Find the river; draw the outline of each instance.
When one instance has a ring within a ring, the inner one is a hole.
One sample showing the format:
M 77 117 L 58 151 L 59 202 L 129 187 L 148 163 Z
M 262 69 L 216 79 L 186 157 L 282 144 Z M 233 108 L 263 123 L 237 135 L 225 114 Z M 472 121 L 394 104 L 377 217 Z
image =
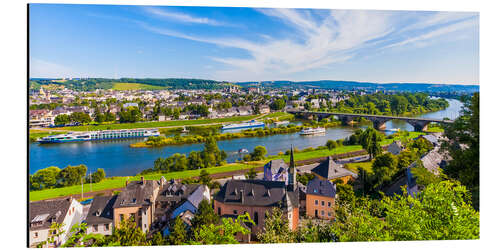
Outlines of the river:
M 163 147 L 159 148 L 130 148 L 129 144 L 146 139 L 125 139 L 121 140 L 84 142 L 56 144 L 46 144 L 30 143 L 29 152 L 29 173 L 33 174 L 40 169 L 52 166 L 63 168 L 69 165 L 85 164 L 93 172 L 102 167 L 108 176 L 119 176 L 134 175 L 145 169 L 152 167 L 155 159 L 159 157 L 167 157 L 175 153 L 188 154 L 194 150 L 198 151 L 203 149 L 203 144 L 193 144 Z M 327 129 L 324 136 L 301 136 L 297 133 L 291 134 L 281 134 L 264 137 L 242 138 L 218 142 L 219 148 L 228 154 L 227 162 L 233 162 L 239 158 L 238 149 L 245 148 L 251 151 L 256 146 L 261 145 L 265 146 L 269 154 L 274 155 L 289 149 L 292 145 L 300 149 L 325 145 L 327 140 L 343 139 L 352 134 L 356 127 L 348 126 L 340 126 Z M 448 99 L 450 106 L 444 110 L 424 114 L 417 117 L 441 119 L 447 117 L 451 119 L 457 118 L 463 103 L 453 99 Z M 394 120 L 386 123 L 386 129 L 392 129 L 397 128 L 412 131 L 413 127 L 405 122 Z

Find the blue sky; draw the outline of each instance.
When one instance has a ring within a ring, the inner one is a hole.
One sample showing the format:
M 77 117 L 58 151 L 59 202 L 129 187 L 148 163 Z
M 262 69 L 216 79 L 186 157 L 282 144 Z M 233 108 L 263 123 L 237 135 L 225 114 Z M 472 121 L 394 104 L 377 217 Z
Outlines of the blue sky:
M 104 5 L 75 5 L 31 4 L 30 9 L 30 77 L 139 77 L 167 78 L 171 77 L 194 78 L 234 81 L 292 80 L 347 80 L 385 83 L 390 82 L 420 82 L 458 84 L 479 84 L 479 14 L 472 12 L 445 12 L 293 9 L 142 6 Z

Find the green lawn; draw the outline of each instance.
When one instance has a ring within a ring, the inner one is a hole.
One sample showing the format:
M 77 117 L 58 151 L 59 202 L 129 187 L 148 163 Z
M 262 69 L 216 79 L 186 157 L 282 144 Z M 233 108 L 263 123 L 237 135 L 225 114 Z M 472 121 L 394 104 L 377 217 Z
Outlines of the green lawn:
M 208 124 L 230 122 L 237 122 L 250 120 L 259 116 L 257 115 L 250 115 L 248 116 L 239 116 L 223 118 L 211 119 L 185 120 L 179 120 L 156 122 L 158 121 L 150 122 L 126 123 L 109 124 L 93 125 L 76 126 L 72 127 L 66 127 L 58 128 L 59 130 L 80 131 L 104 130 L 115 129 L 122 129 L 145 128 L 152 128 L 163 127 L 180 126 L 199 125 Z
M 350 163 L 344 164 L 344 167 L 356 173 L 358 173 L 357 169 L 360 167 L 369 173 L 372 173 L 372 163 L 374 162 L 360 162 L 356 163 Z
M 267 114 L 260 118 L 261 119 L 273 119 L 284 120 L 289 119 L 294 117 L 294 115 L 286 112 L 276 112 L 268 114 Z
M 130 83 L 114 82 L 113 85 L 113 90 L 158 90 L 167 89 L 167 87 L 157 86 L 145 84 L 137 83 Z
M 30 201 L 34 201 L 47 199 L 82 193 L 81 185 L 59 188 L 36 191 L 30 191 Z M 92 184 L 92 191 L 98 191 L 124 187 L 127 179 L 130 181 L 140 180 L 140 175 L 135 176 L 126 177 L 109 177 L 99 183 Z M 228 164 L 220 167 L 208 168 L 206 169 L 209 174 L 213 174 L 227 172 L 261 166 L 265 164 L 265 162 L 262 161 L 258 162 L 253 162 L 248 164 L 236 163 Z M 167 179 L 182 179 L 199 176 L 201 170 L 187 170 L 187 171 L 167 173 L 165 174 L 158 174 L 144 175 L 145 180 L 158 180 L 163 176 Z M 84 184 L 83 192 L 90 192 L 90 184 Z
M 60 134 L 65 132 L 55 132 L 57 131 L 50 132 L 42 130 L 30 130 L 29 133 L 29 137 L 30 141 L 34 142 L 35 141 L 39 138 L 51 135 L 55 135 Z

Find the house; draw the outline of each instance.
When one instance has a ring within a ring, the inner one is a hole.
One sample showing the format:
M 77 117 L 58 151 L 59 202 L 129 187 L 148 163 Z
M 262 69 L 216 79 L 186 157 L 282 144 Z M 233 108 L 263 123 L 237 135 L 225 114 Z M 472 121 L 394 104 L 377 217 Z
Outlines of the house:
M 127 109 L 129 107 L 137 107 L 138 109 L 138 104 L 136 103 L 126 103 L 124 104 L 123 105 L 123 109 Z
M 173 180 L 167 181 L 162 181 L 163 184 L 160 189 L 155 204 L 155 210 L 154 217 L 155 225 L 158 229 L 162 228 L 172 219 L 188 211 L 194 214 L 196 213 L 200 202 L 204 199 L 210 200 L 210 190 L 206 185 L 194 184 L 183 184 Z
M 240 116 L 250 115 L 253 114 L 253 111 L 251 106 L 240 106 L 242 107 L 238 107 L 237 109 Z
M 111 196 L 95 196 L 93 199 L 85 221 L 87 225 L 87 233 L 93 233 L 105 235 L 111 235 L 113 230 L 113 208 L 114 204 L 117 199 L 118 195 Z
M 318 177 L 319 179 L 324 180 L 334 181 L 338 179 L 343 181 L 341 182 L 346 183 L 349 181 L 357 178 L 357 174 L 345 168 L 340 164 L 336 163 L 330 155 L 326 160 L 323 161 L 317 166 L 311 170 L 311 173 Z
M 439 142 L 438 137 L 432 134 L 428 134 L 424 135 L 421 135 L 414 139 L 416 140 L 422 138 L 432 143 L 434 145 L 432 146 L 437 146 Z
M 43 247 L 58 247 L 66 242 L 70 235 L 70 230 L 74 225 L 82 222 L 83 207 L 78 201 L 70 197 L 66 199 L 48 200 L 34 202 L 30 202 L 29 207 L 29 243 L 30 247 L 36 247 L 43 242 Z M 56 237 L 55 237 L 58 232 L 50 228 L 55 222 L 62 225 L 61 229 L 62 234 Z M 54 236 L 52 244 L 46 241 L 50 238 Z
M 289 182 L 279 181 L 255 180 L 228 180 L 214 198 L 214 210 L 219 216 L 226 217 L 234 217 L 248 213 L 256 225 L 246 225 L 251 231 L 250 237 L 237 236 L 239 240 L 247 242 L 251 239 L 255 239 L 258 233 L 263 229 L 266 216 L 271 213 L 273 208 L 278 208 L 283 211 L 283 217 L 287 219 L 291 230 L 296 230 L 299 222 L 299 192 L 296 177 L 296 171 L 292 152 L 291 156 L 290 167 L 288 168 Z
M 259 109 L 260 114 L 266 114 L 270 113 L 270 107 L 267 105 L 261 105 L 260 104 Z
M 308 182 L 306 190 L 306 216 L 311 217 L 323 219 L 334 219 L 334 211 L 336 191 L 336 185 L 327 180 L 322 180 L 316 177 Z
M 399 141 L 395 141 L 392 143 L 387 147 L 387 151 L 394 155 L 399 155 L 404 148 L 401 142 L 401 141 L 397 140 Z
M 278 159 L 276 160 L 272 160 L 267 163 L 264 167 L 264 171 L 263 180 L 272 181 L 282 181 L 287 182 L 288 170 L 288 166 L 284 161 L 283 159 Z
M 145 232 L 149 231 L 150 227 L 153 222 L 153 216 L 155 212 L 155 201 L 159 191 L 162 179 L 161 181 L 153 180 L 146 180 L 142 176 L 140 181 L 134 181 L 130 183 L 126 183 L 126 187 L 124 189 L 118 196 L 113 206 L 113 223 L 115 227 L 119 227 L 121 222 L 132 217 L 140 229 Z

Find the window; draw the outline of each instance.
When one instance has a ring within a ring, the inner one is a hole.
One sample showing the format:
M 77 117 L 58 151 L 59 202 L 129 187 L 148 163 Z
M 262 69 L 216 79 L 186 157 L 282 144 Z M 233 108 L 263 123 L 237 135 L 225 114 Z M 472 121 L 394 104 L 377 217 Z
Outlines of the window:
M 315 217 L 318 217 L 318 211 L 319 210 L 315 209 Z
M 120 214 L 120 221 L 124 221 L 124 214 Z
M 319 204 L 317 199 L 316 201 L 315 199 L 315 205 L 318 205 Z
M 111 225 L 107 224 L 104 224 L 104 231 L 109 231 L 109 226 Z
M 38 232 L 34 232 L 34 238 L 38 238 Z
M 256 225 L 260 224 L 258 222 L 258 212 L 254 212 L 254 221 L 256 224 Z
M 238 214 L 237 210 L 233 210 L 233 214 L 237 215 Z
M 328 207 L 331 207 L 331 202 L 328 202 Z
M 217 210 L 218 212 L 219 217 L 221 214 L 221 208 L 219 206 Z
M 98 225 L 96 224 L 97 225 L 93 225 L 93 230 L 94 232 L 98 232 Z
M 325 201 L 321 201 L 321 206 L 325 206 Z
M 323 217 L 325 213 L 324 214 L 324 210 L 323 211 L 322 209 L 321 214 Z
M 332 213 L 330 212 L 328 212 L 328 217 L 331 217 Z

